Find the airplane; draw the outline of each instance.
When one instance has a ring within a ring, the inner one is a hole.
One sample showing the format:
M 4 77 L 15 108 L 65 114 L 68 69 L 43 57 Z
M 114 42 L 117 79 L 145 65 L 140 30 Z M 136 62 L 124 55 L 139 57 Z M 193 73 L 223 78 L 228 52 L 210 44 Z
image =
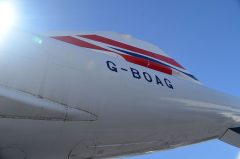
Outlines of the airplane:
M 181 65 L 156 46 L 128 35 L 111 32 L 59 32 L 39 34 L 13 29 L 0 41 L 0 148 L 0 159 L 96 159 L 139 154 L 175 148 L 217 138 L 236 147 L 240 147 L 240 99 L 211 89 L 204 85 Z

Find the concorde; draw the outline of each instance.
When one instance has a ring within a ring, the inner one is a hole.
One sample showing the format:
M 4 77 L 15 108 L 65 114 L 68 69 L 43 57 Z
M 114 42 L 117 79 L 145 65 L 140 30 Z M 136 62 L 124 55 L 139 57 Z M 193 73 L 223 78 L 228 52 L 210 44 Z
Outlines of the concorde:
M 1 37 L 0 48 L 0 159 L 94 159 L 139 154 L 174 148 L 216 138 L 240 148 L 240 98 L 233 97 L 206 87 L 193 75 L 172 58 L 167 55 L 156 46 L 129 36 L 112 32 L 61 32 L 38 34 L 21 31 L 14 29 Z

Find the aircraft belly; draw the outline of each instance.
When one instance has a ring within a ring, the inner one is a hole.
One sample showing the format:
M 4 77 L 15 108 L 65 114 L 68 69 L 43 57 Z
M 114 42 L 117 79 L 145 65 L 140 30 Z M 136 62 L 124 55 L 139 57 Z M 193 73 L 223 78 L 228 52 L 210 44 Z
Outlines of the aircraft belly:
M 109 149 L 118 150 L 125 154 L 158 150 L 172 148 L 220 137 L 225 132 L 227 128 L 235 125 L 239 125 L 239 121 L 227 115 L 228 113 L 239 112 L 238 103 L 230 103 L 229 98 L 222 94 L 209 89 L 201 85 L 187 82 L 179 78 L 175 78 L 158 72 L 149 70 L 142 67 L 117 60 L 113 58 L 106 58 L 99 67 L 106 70 L 105 75 L 96 73 L 99 81 L 103 81 L 99 87 L 102 91 L 104 98 L 101 104 L 101 110 L 99 114 L 98 129 L 96 145 L 100 145 L 102 149 L 106 146 Z M 142 75 L 146 71 L 152 78 L 157 75 L 162 81 L 163 86 L 152 79 L 151 83 Z M 143 148 L 135 146 L 133 143 L 146 143 L 153 142 L 154 144 L 147 145 Z M 141 78 L 133 75 L 131 68 L 137 70 Z M 96 156 L 104 155 L 104 150 L 97 150 Z M 164 79 L 168 80 L 173 88 L 164 83 Z M 111 66 L 108 65 L 107 61 L 112 61 Z M 121 71 L 121 67 L 129 71 Z M 121 145 L 115 149 L 114 145 Z M 130 145 L 126 150 L 127 144 Z M 133 144 L 131 149 L 131 144 Z
M 156 71 L 134 64 L 129 63 L 119 58 L 103 54 L 99 54 L 89 49 L 85 49 L 46 38 L 41 45 L 30 45 L 33 35 L 18 35 L 26 40 L 22 42 L 12 38 L 11 47 L 0 51 L 5 51 L 0 56 L 0 98 L 1 102 L 0 115 L 0 151 L 10 147 L 14 148 L 16 154 L 22 149 L 29 159 L 77 159 L 94 157 L 99 158 L 173 148 L 197 142 L 220 137 L 230 127 L 236 127 L 240 126 L 238 101 L 229 102 L 231 98 L 207 88 L 202 85 Z M 18 107 L 19 111 L 14 112 Z M 5 111 L 5 116 L 1 115 Z

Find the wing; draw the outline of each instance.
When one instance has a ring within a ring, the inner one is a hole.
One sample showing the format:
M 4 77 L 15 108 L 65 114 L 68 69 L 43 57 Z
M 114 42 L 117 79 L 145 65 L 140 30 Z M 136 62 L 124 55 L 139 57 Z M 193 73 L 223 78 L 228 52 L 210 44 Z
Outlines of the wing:
M 220 139 L 220 140 L 236 147 L 240 148 L 240 127 L 234 127 L 236 128 L 231 128 L 227 129 L 227 130 L 224 134 Z

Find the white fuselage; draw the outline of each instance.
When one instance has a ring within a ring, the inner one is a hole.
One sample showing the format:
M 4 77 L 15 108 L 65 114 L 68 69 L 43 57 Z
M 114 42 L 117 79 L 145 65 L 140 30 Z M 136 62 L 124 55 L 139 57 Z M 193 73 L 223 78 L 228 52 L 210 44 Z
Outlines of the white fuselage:
M 0 48 L 0 106 L 11 106 L 11 102 L 15 102 L 15 105 L 34 104 L 34 100 L 41 102 L 50 102 L 55 103 L 67 109 L 73 108 L 90 114 L 82 118 L 73 117 L 71 121 L 69 112 L 69 118 L 50 118 L 52 114 L 41 117 L 34 117 L 24 112 L 18 116 L 14 117 L 18 112 L 10 111 L 7 117 L 4 113 L 5 109 L 0 112 L 0 153 L 8 159 L 11 151 L 14 158 L 41 159 L 67 159 L 100 158 L 159 150 L 173 148 L 210 139 L 221 137 L 228 128 L 240 126 L 240 103 L 238 99 L 210 89 L 200 84 L 165 74 L 127 62 L 119 58 L 102 54 L 97 54 L 89 49 L 74 46 L 49 38 L 41 38 L 41 43 L 34 42 L 34 35 L 26 33 L 15 32 L 7 38 Z M 18 98 L 10 94 L 17 94 Z

